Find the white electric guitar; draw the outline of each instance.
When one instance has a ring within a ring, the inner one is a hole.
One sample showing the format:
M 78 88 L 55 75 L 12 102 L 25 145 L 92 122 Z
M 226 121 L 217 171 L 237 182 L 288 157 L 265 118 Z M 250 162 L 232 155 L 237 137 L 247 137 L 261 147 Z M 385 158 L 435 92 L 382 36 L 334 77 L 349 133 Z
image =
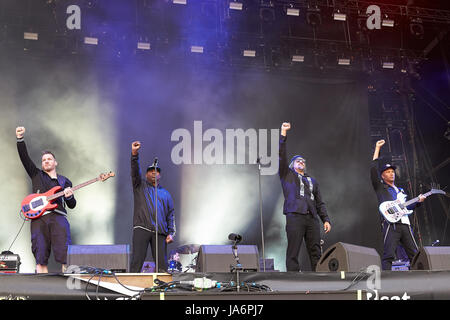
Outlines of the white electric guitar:
M 398 193 L 396 200 L 392 201 L 386 201 L 380 204 L 379 207 L 380 212 L 387 221 L 393 223 L 397 222 L 405 215 L 409 215 L 414 211 L 406 209 L 408 206 L 415 203 L 419 201 L 419 197 L 417 197 L 405 202 L 407 196 L 403 193 Z M 426 197 L 432 194 L 447 194 L 443 191 L 438 189 L 430 189 L 432 190 L 422 195 Z

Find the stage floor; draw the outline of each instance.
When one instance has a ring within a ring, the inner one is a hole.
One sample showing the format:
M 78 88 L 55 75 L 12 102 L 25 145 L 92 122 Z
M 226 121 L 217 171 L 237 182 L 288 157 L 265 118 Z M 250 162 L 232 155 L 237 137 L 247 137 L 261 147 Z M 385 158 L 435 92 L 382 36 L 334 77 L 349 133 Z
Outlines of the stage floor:
M 210 273 L 192 273 L 160 274 L 142 273 L 138 274 L 120 273 L 115 275 L 63 274 L 0 274 L 0 300 L 92 300 L 96 299 L 107 300 L 125 299 L 144 300 L 261 300 L 404 300 L 450 300 L 450 271 L 383 271 L 377 275 L 373 274 L 350 272 L 302 272 L 298 273 L 288 272 Z

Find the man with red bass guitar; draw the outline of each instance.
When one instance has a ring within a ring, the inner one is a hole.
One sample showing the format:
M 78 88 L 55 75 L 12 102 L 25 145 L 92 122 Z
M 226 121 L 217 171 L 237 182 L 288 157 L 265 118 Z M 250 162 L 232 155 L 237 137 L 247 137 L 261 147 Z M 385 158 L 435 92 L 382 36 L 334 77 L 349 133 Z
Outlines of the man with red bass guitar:
M 48 259 L 52 250 L 56 262 L 62 264 L 62 272 L 64 272 L 67 261 L 67 250 L 71 242 L 70 226 L 67 217 L 66 204 L 68 208 L 73 209 L 76 205 L 76 200 L 73 193 L 71 180 L 61 175 L 57 174 L 56 169 L 58 164 L 53 153 L 47 150 L 42 152 L 41 163 L 41 169 L 36 166 L 29 156 L 24 139 L 25 127 L 16 127 L 17 147 L 20 159 L 28 175 L 31 179 L 33 192 L 38 194 L 46 192 L 55 187 L 61 187 L 65 195 L 54 200 L 55 208 L 42 214 L 39 218 L 31 220 L 31 235 L 32 251 L 36 261 L 36 273 L 48 273 Z

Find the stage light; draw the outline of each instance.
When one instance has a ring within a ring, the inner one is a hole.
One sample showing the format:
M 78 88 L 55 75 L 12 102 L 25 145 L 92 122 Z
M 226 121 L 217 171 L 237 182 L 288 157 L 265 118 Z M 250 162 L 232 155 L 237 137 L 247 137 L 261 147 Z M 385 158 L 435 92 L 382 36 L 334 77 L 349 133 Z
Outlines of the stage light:
M 151 48 L 151 47 L 150 43 L 144 42 L 138 42 L 137 45 L 137 49 L 144 50 L 150 50 Z
M 98 45 L 98 38 L 92 37 L 85 37 L 84 39 L 84 43 L 86 44 L 93 45 Z
M 299 16 L 300 10 L 295 8 L 287 8 L 286 14 L 290 16 Z
M 239 2 L 233 1 L 229 3 L 229 9 L 236 10 L 242 10 L 243 8 L 243 4 Z
M 346 14 L 344 13 L 340 13 L 339 10 L 338 11 L 333 13 L 333 19 L 337 21 L 346 21 Z
M 24 32 L 24 39 L 27 40 L 38 40 L 38 33 L 28 32 Z
M 382 20 L 382 26 L 385 27 L 394 27 L 395 22 L 394 21 L 393 19 L 386 18 Z
M 260 13 L 259 15 L 261 20 L 267 23 L 268 22 L 273 22 L 275 19 L 275 13 L 273 8 L 271 7 L 262 7 L 264 8 L 260 8 Z
M 448 140 L 450 140 L 450 120 L 447 124 L 447 128 L 444 134 L 444 137 Z
M 383 68 L 386 69 L 394 69 L 394 64 L 395 66 L 394 62 L 383 62 L 382 65 Z
M 315 27 L 321 24 L 321 18 L 320 9 L 316 8 L 312 8 L 314 9 L 309 9 L 307 10 L 307 14 L 306 16 L 308 24 L 309 24 L 314 27 Z
M 243 56 L 246 57 L 255 57 L 256 55 L 256 51 L 252 50 L 244 50 L 243 52 Z
M 412 19 L 410 23 L 410 34 L 420 39 L 422 39 L 424 35 L 424 27 L 420 18 L 414 18 L 416 19 Z
M 302 55 L 293 55 L 292 58 L 292 62 L 304 62 L 304 56 Z
M 350 65 L 350 59 L 346 58 L 339 58 L 338 61 L 338 65 Z
M 204 51 L 204 50 L 203 46 L 191 46 L 191 52 L 194 53 L 203 53 Z
M 187 0 L 173 0 L 173 4 L 181 4 L 185 5 L 187 4 Z

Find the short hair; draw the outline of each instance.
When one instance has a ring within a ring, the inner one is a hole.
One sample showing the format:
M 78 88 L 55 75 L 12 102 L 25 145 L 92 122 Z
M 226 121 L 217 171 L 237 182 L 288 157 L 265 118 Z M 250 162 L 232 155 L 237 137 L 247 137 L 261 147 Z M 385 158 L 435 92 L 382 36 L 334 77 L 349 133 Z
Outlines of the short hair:
M 56 158 L 53 152 L 49 150 L 44 150 L 43 152 L 42 150 L 41 157 L 47 154 L 51 154 L 56 161 Z

